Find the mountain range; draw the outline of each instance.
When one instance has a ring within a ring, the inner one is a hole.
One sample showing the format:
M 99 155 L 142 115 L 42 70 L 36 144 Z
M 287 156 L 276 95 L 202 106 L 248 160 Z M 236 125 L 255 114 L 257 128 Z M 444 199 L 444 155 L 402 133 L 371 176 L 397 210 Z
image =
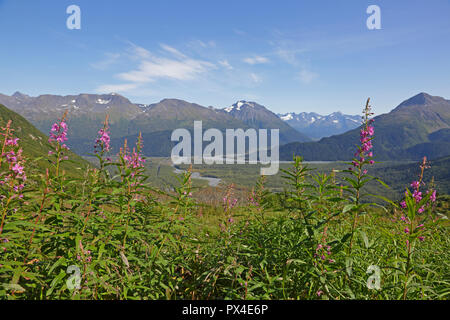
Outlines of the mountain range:
M 241 121 L 250 127 L 258 129 L 280 129 L 280 142 L 292 140 L 297 141 L 310 141 L 311 138 L 297 130 L 294 129 L 291 125 L 286 123 L 275 114 L 265 107 L 254 102 L 241 100 L 229 107 L 222 109 L 222 112 L 226 113 Z
M 376 160 L 417 160 L 424 156 L 434 159 L 450 155 L 450 101 L 438 96 L 432 96 L 426 93 L 421 93 L 404 101 L 389 113 L 380 115 L 374 118 L 375 136 L 373 143 Z M 303 156 L 305 160 L 351 160 L 359 140 L 359 129 L 354 129 L 345 133 L 322 139 L 318 142 L 300 143 L 290 143 L 281 147 L 279 157 L 283 160 L 291 160 L 294 153 Z
M 328 115 L 323 115 L 313 112 L 304 112 L 298 113 L 290 112 L 292 113 L 278 114 L 279 118 L 298 131 L 313 139 L 318 140 L 324 137 L 327 137 L 343 133 L 360 126 L 362 120 L 361 116 L 355 115 L 347 115 L 340 112 L 335 112 Z
M 359 137 L 360 116 L 345 115 L 339 112 L 324 116 L 314 113 L 290 113 L 277 115 L 258 103 L 241 100 L 230 106 L 222 109 L 207 107 L 177 99 L 165 99 L 157 103 L 147 105 L 134 103 L 119 94 L 85 94 L 64 96 L 52 95 L 41 95 L 36 98 L 17 92 L 10 96 L 0 94 L 0 103 L 18 113 L 28 120 L 42 132 L 47 133 L 53 123 L 68 109 L 69 145 L 77 154 L 91 153 L 95 137 L 107 113 L 108 114 L 113 152 L 117 152 L 125 139 L 133 144 L 141 131 L 144 138 L 144 154 L 148 156 L 169 156 L 174 143 L 170 141 L 172 130 L 179 128 L 193 129 L 194 120 L 202 120 L 204 129 L 217 128 L 223 131 L 228 128 L 280 129 L 280 160 L 290 160 L 293 153 L 303 156 L 307 160 L 350 160 L 355 150 Z M 390 112 L 375 117 L 375 130 L 374 151 L 377 160 L 416 160 L 425 155 L 432 159 L 450 155 L 450 101 L 443 98 L 421 93 L 400 104 Z
M 132 142 L 136 140 L 138 135 L 141 131 L 145 140 L 144 153 L 148 156 L 168 156 L 174 144 L 170 140 L 171 132 L 178 128 L 192 129 L 195 120 L 202 120 L 204 129 L 215 128 L 223 131 L 230 128 L 280 129 L 280 144 L 311 141 L 309 137 L 297 131 L 283 121 L 275 114 L 264 107 L 253 102 L 247 102 L 241 101 L 235 104 L 234 111 L 229 108 L 219 109 L 207 107 L 177 99 L 165 99 L 157 103 L 146 105 L 133 103 L 123 96 L 114 93 L 101 95 L 93 94 L 86 94 L 62 96 L 54 95 L 41 95 L 37 97 L 32 97 L 16 91 L 12 96 L 0 94 L 0 102 L 26 118 L 34 125 L 43 132 L 48 132 L 53 122 L 59 118 L 68 109 L 69 140 L 68 145 L 79 154 L 92 153 L 92 144 L 104 118 L 108 113 L 113 150 L 118 151 L 125 138 Z

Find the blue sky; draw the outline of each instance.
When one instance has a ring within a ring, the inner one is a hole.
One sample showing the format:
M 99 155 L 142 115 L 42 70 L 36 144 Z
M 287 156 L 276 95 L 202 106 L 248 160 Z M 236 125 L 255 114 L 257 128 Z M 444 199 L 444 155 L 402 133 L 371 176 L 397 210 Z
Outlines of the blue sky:
M 241 99 L 255 101 L 268 107 L 274 112 L 313 111 L 324 114 L 339 110 L 346 113 L 358 114 L 367 97 L 371 97 L 376 114 L 389 111 L 403 100 L 422 91 L 450 98 L 450 0 L 418 1 L 322 1 L 276 1 L 230 0 L 224 1 L 200 0 L 160 1 L 52 0 L 40 1 L 0 0 L 0 30 L 2 45 L 0 52 L 0 93 L 9 94 L 18 91 L 32 95 L 49 93 L 54 94 L 102 93 L 117 92 L 137 103 L 153 103 L 165 98 L 179 98 L 206 106 L 226 107 Z M 81 8 L 81 30 L 68 30 L 66 8 L 73 3 Z M 381 8 L 381 30 L 368 30 L 366 8 L 373 3 Z

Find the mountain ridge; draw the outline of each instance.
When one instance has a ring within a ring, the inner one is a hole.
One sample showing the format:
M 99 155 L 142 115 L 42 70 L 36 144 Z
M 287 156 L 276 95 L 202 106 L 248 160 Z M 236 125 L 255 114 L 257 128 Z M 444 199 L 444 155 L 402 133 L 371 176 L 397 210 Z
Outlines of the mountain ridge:
M 291 112 L 283 114 L 277 114 L 277 116 L 298 131 L 303 133 L 316 140 L 338 134 L 346 132 L 357 127 L 361 124 L 361 116 L 355 115 L 348 115 L 338 111 L 327 115 L 322 115 L 315 112 L 301 112 L 299 113 Z
M 377 160 L 417 160 L 424 156 L 431 158 L 436 158 L 450 155 L 450 141 L 436 140 L 433 135 L 443 129 L 450 128 L 450 101 L 443 98 L 429 95 L 430 99 L 422 93 L 402 102 L 389 113 L 374 117 L 375 136 L 374 143 L 374 153 Z M 342 134 L 322 139 L 318 142 L 306 143 L 291 143 L 284 146 L 280 149 L 280 157 L 284 160 L 290 160 L 293 153 L 302 156 L 307 160 L 350 160 L 355 150 L 355 146 L 359 140 L 359 127 Z M 447 131 L 445 130 L 440 135 L 446 137 Z
M 19 92 L 9 96 L 0 94 L 0 102 L 23 116 L 44 133 L 67 109 L 68 113 L 69 136 L 73 139 L 67 143 L 73 150 L 80 154 L 86 154 L 92 152 L 91 147 L 97 133 L 106 115 L 108 114 L 112 141 L 118 141 L 123 138 L 136 136 L 140 131 L 149 139 L 158 139 L 158 143 L 170 145 L 170 132 L 178 128 L 192 129 L 195 120 L 202 120 L 204 129 L 215 128 L 223 131 L 228 128 L 257 129 L 263 127 L 268 129 L 275 128 L 280 128 L 280 144 L 296 141 L 310 141 L 309 138 L 299 133 L 279 119 L 274 113 L 262 106 L 259 107 L 261 115 L 255 115 L 254 119 L 260 119 L 261 123 L 250 121 L 228 113 L 218 108 L 206 107 L 179 99 L 166 98 L 156 103 L 148 104 L 135 104 L 128 99 L 118 94 L 85 94 L 60 96 L 47 94 L 32 97 Z M 156 155 L 161 157 L 161 152 L 157 152 L 147 148 L 148 156 Z M 155 145 L 155 150 L 166 150 L 167 148 Z

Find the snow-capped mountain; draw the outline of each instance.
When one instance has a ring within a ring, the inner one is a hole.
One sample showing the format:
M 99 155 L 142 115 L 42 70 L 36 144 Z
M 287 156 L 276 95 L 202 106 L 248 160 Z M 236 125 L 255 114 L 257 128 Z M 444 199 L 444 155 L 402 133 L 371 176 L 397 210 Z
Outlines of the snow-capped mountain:
M 239 120 L 240 120 L 249 126 L 254 128 L 269 129 L 280 129 L 280 142 L 293 141 L 312 141 L 309 137 L 297 131 L 288 124 L 283 121 L 274 113 L 269 110 L 265 107 L 255 102 L 241 100 L 230 106 L 221 110 Z
M 348 115 L 337 112 L 327 115 L 322 115 L 312 112 L 302 112 L 300 113 L 294 113 L 278 114 L 278 117 L 285 122 L 298 131 L 305 134 L 314 139 L 318 139 L 346 132 L 360 126 L 361 122 L 361 116 L 355 115 Z

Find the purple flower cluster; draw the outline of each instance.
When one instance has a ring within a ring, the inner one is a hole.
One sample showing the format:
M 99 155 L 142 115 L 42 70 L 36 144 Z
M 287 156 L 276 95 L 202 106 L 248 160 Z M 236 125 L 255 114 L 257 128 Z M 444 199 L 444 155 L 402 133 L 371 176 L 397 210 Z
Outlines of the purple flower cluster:
M 336 261 L 330 258 L 330 257 L 332 253 L 331 251 L 331 247 L 329 245 L 319 244 L 318 245 L 316 248 L 314 255 L 314 257 L 322 261 L 323 262 L 328 261 L 329 263 L 333 263 Z
M 374 164 L 372 148 L 373 148 L 372 141 L 374 133 L 374 129 L 373 124 L 374 120 L 369 118 L 374 114 L 371 111 L 371 107 L 368 102 L 364 111 L 363 123 L 363 127 L 360 131 L 360 146 L 358 146 L 358 149 L 354 156 L 355 157 L 352 162 L 353 167 L 361 169 L 365 163 Z M 363 174 L 365 174 L 368 172 L 364 169 Z M 353 168 L 349 168 L 349 170 L 353 170 Z
M 259 205 L 258 199 L 257 201 L 258 196 L 255 192 L 254 189 L 253 189 L 250 195 L 249 200 L 249 201 L 252 206 L 258 207 Z
M 109 152 L 110 150 L 110 133 L 109 133 L 107 125 L 104 128 L 100 129 L 98 133 L 98 137 L 95 142 L 96 143 L 94 147 L 96 150 L 99 146 L 103 153 L 104 152 Z M 98 150 L 94 151 L 97 152 L 97 151 Z
M 402 215 L 400 218 L 401 222 L 405 224 L 403 231 L 406 235 L 410 235 L 411 233 L 411 228 L 413 228 L 415 232 L 420 233 L 424 232 L 425 230 L 425 226 L 424 224 L 420 224 L 416 227 L 415 228 L 413 227 L 409 218 L 403 214 Z M 423 236 L 418 236 L 419 241 L 423 242 L 424 240 L 425 242 L 425 237 Z M 408 246 L 409 244 L 409 240 L 407 240 L 406 242 Z
M 68 140 L 67 135 L 68 127 L 65 121 L 63 120 L 62 120 L 58 123 L 54 123 L 51 129 L 50 136 L 48 141 L 51 143 L 55 141 L 59 143 L 62 147 L 64 149 L 70 149 L 63 143 Z
M 413 188 L 412 193 L 408 190 L 405 191 L 405 200 L 401 201 L 400 205 L 404 212 L 402 214 L 400 220 L 407 225 L 403 230 L 405 234 L 409 235 L 414 234 L 418 236 L 419 241 L 424 241 L 425 237 L 419 234 L 425 231 L 425 227 L 424 224 L 420 224 L 416 227 L 414 227 L 414 221 L 415 213 L 422 214 L 426 208 L 433 206 L 436 201 L 436 190 L 430 189 L 426 192 L 426 197 L 420 190 L 421 186 L 426 184 L 423 182 L 424 170 L 429 167 L 425 156 L 422 163 L 420 166 L 421 172 L 420 170 L 419 180 L 411 182 L 410 187 Z M 409 217 L 405 215 L 408 213 L 408 212 L 413 215 Z M 410 243 L 408 239 L 406 242 L 409 248 Z M 424 202 L 424 197 L 429 199 Z
M 135 176 L 137 168 L 138 169 L 143 168 L 146 161 L 141 153 L 141 152 L 143 148 L 143 142 L 142 135 L 140 134 L 136 143 L 136 148 L 133 148 L 133 150 L 130 154 L 128 147 L 127 146 L 127 142 L 125 139 L 125 143 L 123 148 L 120 148 L 119 156 L 121 156 L 124 160 L 127 167 L 134 170 L 132 174 L 133 178 Z
M 24 166 L 25 161 L 22 155 L 23 151 L 18 145 L 19 138 L 13 138 L 8 135 L 13 131 L 10 127 L 10 121 L 6 128 L 1 128 L 6 132 L 2 134 L 5 136 L 3 151 L 1 155 L 1 163 L 4 159 L 8 165 L 9 170 L 0 174 L 0 185 L 9 185 L 10 190 L 18 194 L 19 198 L 23 198 L 23 195 L 21 193 L 25 186 L 25 183 L 27 179 Z
M 420 203 L 421 202 L 423 198 L 423 194 L 420 190 L 421 185 L 425 185 L 422 179 L 423 177 L 423 170 L 427 167 L 426 164 L 426 158 L 424 158 L 424 162 L 421 166 L 421 174 L 418 181 L 413 181 L 410 185 L 413 189 L 412 194 L 412 198 L 413 198 L 416 205 Z M 426 208 L 436 202 L 436 190 L 428 190 L 426 193 L 427 197 L 429 194 L 429 201 L 418 208 L 417 211 L 420 214 L 424 212 Z M 400 202 L 400 204 L 401 208 L 406 209 L 408 208 L 406 200 L 404 200 Z M 406 190 L 405 193 L 405 197 L 408 197 L 408 190 Z
M 130 154 L 126 154 L 125 153 L 124 158 L 129 168 L 136 169 L 144 167 L 145 160 L 141 154 L 136 151 L 136 149 L 133 149 L 133 152 Z

